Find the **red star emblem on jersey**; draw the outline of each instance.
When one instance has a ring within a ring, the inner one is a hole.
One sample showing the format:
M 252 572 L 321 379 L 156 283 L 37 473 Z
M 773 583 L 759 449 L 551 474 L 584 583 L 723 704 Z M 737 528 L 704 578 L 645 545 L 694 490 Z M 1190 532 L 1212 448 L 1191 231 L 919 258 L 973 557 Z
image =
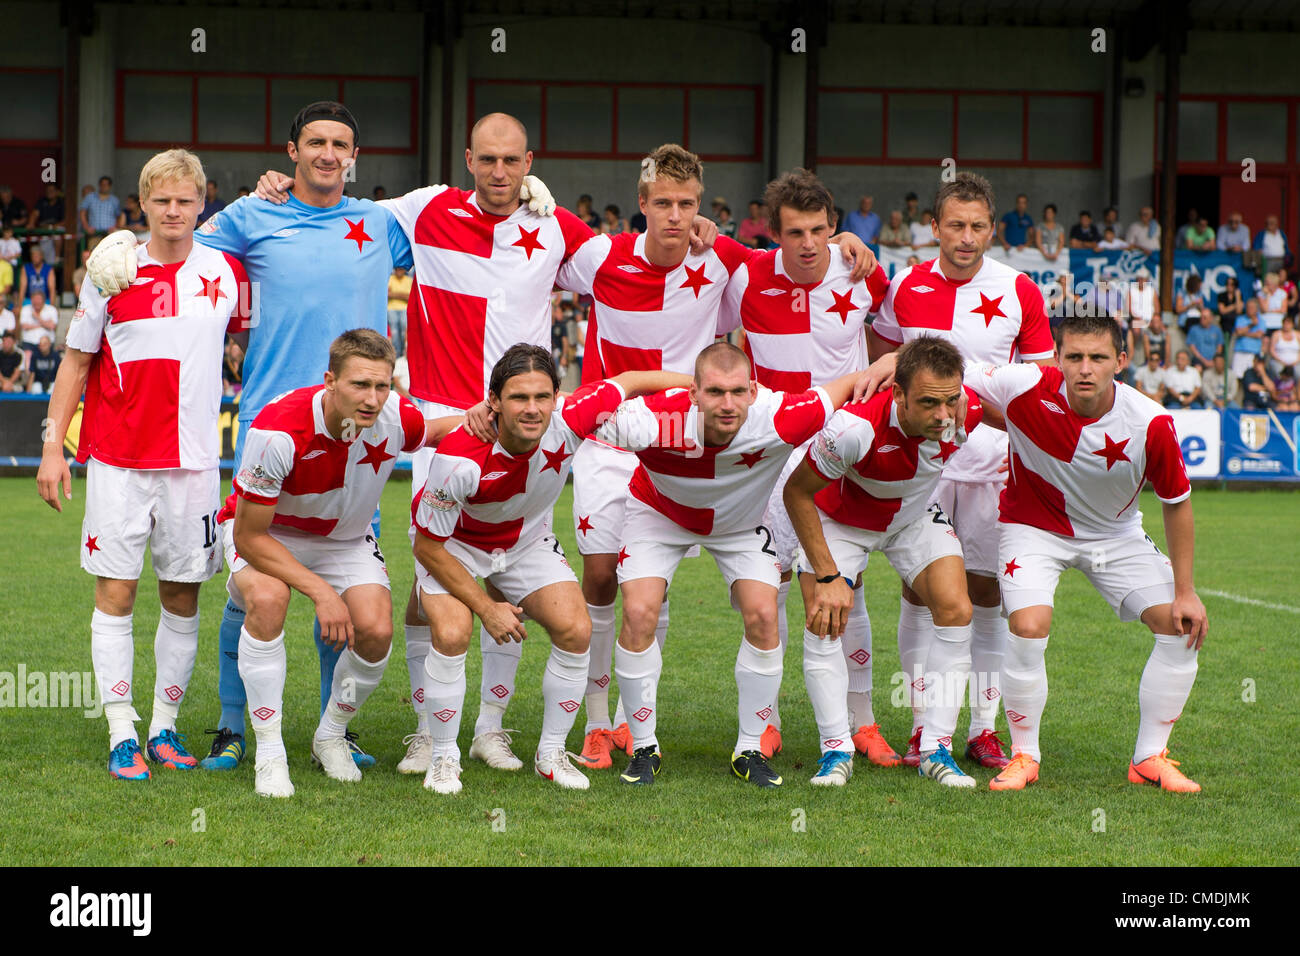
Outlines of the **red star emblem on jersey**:
M 738 461 L 733 464 L 737 465 L 744 465 L 748 469 L 752 469 L 759 461 L 763 459 L 765 449 L 759 449 L 757 452 L 741 453 Z
M 1128 462 L 1132 460 L 1125 454 L 1124 449 L 1129 439 L 1124 439 L 1118 442 L 1113 441 L 1108 434 L 1104 434 L 1105 447 L 1097 450 L 1092 453 L 1106 459 L 1107 472 L 1117 463 L 1121 461 Z
M 345 220 L 350 228 L 345 240 L 356 240 L 358 247 L 358 251 L 361 252 L 365 241 L 375 241 L 364 231 L 364 217 L 355 223 L 345 218 Z
M 581 516 L 578 525 L 578 530 L 585 535 L 588 531 L 592 529 L 592 525 L 589 519 L 590 515 L 586 516 Z
M 701 289 L 705 285 L 712 284 L 713 280 L 706 278 L 704 274 L 705 267 L 702 265 L 695 269 L 684 267 L 688 277 L 680 288 L 690 288 L 693 292 L 697 300 Z
M 621 547 L 618 553 L 617 562 L 620 567 L 625 559 L 629 557 L 629 553 L 627 552 L 625 548 Z
M 843 324 L 847 324 L 847 320 L 848 316 L 854 309 L 858 308 L 852 301 L 852 290 L 842 294 L 831 291 L 835 305 L 827 310 L 830 313 L 834 313 L 839 315 Z
M 363 444 L 366 450 L 366 454 L 358 460 L 357 465 L 370 464 L 377 475 L 383 463 L 396 457 L 395 455 L 386 452 L 387 438 L 381 443 L 372 444 L 363 440 Z
M 88 536 L 84 546 L 88 549 L 88 553 L 91 554 L 98 550 L 103 550 L 97 545 L 98 536 Z
M 954 454 L 958 447 L 956 443 L 944 441 L 939 441 L 940 452 L 930 458 L 932 460 L 939 459 L 945 465 L 949 457 Z
M 1004 573 L 1009 577 L 1013 577 L 1016 570 L 1020 569 L 1020 567 L 1014 558 L 1009 562 L 1007 563 L 1004 569 Z
M 199 276 L 203 287 L 201 292 L 196 293 L 195 297 L 205 297 L 210 299 L 212 305 L 215 309 L 218 298 L 227 298 L 226 294 L 220 290 L 219 285 L 221 280 L 220 276 L 211 280 L 205 277 Z
M 993 317 L 1007 317 L 1005 313 L 999 307 L 1002 300 L 1003 296 L 999 296 L 995 299 L 990 299 L 980 292 L 981 305 L 971 310 L 972 314 L 980 314 L 984 319 L 986 323 L 986 329 L 991 323 Z
M 553 451 L 542 449 L 544 455 L 546 459 L 546 464 L 542 467 L 541 471 L 552 469 L 558 474 L 560 474 L 562 465 L 565 460 L 573 454 L 571 453 L 566 453 L 563 448 Z
M 541 250 L 545 251 L 545 247 L 538 241 L 537 237 L 540 231 L 540 225 L 537 229 L 529 230 L 520 225 L 520 238 L 511 245 L 523 247 L 526 252 L 528 259 L 531 259 L 532 252 L 536 250 Z

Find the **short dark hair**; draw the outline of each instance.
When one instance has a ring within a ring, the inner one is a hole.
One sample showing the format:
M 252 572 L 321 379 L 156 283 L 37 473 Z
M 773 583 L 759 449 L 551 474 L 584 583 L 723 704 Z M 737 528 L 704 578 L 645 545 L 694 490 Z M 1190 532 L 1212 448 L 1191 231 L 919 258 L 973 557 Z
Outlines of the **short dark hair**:
M 604 208 L 603 212 L 612 212 L 616 218 L 620 217 L 621 213 L 620 209 L 617 205 L 609 204 Z
M 99 182 L 107 181 L 111 186 L 113 181 L 111 176 L 104 175 L 99 178 Z
M 1085 216 L 1092 218 L 1092 214 L 1087 210 L 1081 210 L 1079 213 L 1079 217 L 1081 218 Z
M 357 123 L 352 113 L 343 104 L 333 101 L 318 101 L 308 105 L 298 112 L 291 124 L 289 139 L 296 147 L 303 128 L 312 122 L 319 120 L 329 120 L 341 123 L 350 127 L 353 133 L 353 148 L 359 147 L 359 132 Z
M 489 393 L 500 397 L 506 383 L 514 376 L 536 371 L 546 374 L 550 377 L 554 390 L 558 391 L 560 380 L 551 352 L 547 349 L 526 343 L 517 343 L 508 349 L 493 367 L 489 381 Z
M 972 202 L 981 201 L 985 203 L 988 210 L 990 222 L 995 221 L 995 196 L 990 182 L 984 177 L 968 171 L 957 172 L 952 182 L 945 183 L 937 191 L 932 206 L 934 218 L 941 220 L 945 203 L 951 199 L 963 202 Z
M 340 376 L 348 359 L 352 357 L 386 362 L 391 366 L 395 364 L 396 355 L 392 343 L 383 335 L 374 330 L 366 328 L 356 328 L 343 333 L 332 342 L 329 351 L 329 371 L 336 376 Z
M 895 371 L 895 380 L 905 395 L 918 372 L 928 371 L 941 378 L 961 378 L 964 372 L 964 364 L 961 354 L 951 342 L 938 336 L 922 335 L 905 344 L 898 350 Z
M 1054 214 L 1058 212 L 1057 206 L 1053 203 L 1047 203 L 1044 207 L 1044 212 L 1048 209 L 1052 210 Z
M 774 236 L 779 235 L 781 228 L 780 211 L 783 206 L 799 212 L 813 212 L 824 209 L 830 228 L 834 229 L 837 221 L 833 198 L 829 190 L 815 174 L 799 166 L 769 183 L 765 190 L 764 201 L 767 207 L 769 229 Z
M 1095 316 L 1074 315 L 1066 317 L 1056 329 L 1055 342 L 1058 352 L 1063 346 L 1064 337 L 1068 334 L 1081 335 L 1102 335 L 1109 336 L 1117 356 L 1125 352 L 1123 335 L 1117 322 L 1109 316 Z
M 695 362 L 694 371 L 694 377 L 697 384 L 701 381 L 701 373 L 704 367 L 709 366 L 719 367 L 723 370 L 727 371 L 739 365 L 743 365 L 749 371 L 752 378 L 752 366 L 748 357 L 743 350 L 725 341 L 720 341 L 708 346 L 699 353 Z

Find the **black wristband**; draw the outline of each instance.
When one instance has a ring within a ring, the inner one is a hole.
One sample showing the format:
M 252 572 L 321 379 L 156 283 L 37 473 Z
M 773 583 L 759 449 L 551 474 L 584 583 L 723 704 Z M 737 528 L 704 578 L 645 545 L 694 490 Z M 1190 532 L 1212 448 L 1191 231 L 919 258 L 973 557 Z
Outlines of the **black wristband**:
M 828 584 L 843 576 L 837 573 L 834 573 L 823 578 L 819 578 L 815 579 L 817 584 Z

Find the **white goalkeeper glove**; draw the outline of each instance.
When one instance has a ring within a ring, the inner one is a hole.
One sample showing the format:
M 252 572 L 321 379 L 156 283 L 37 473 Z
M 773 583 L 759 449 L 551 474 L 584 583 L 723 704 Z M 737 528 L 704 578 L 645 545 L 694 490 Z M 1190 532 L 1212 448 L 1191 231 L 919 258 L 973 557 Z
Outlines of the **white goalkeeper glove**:
M 540 179 L 531 175 L 523 177 L 520 193 L 520 197 L 528 206 L 531 211 L 540 216 L 549 217 L 554 215 L 556 205 L 550 191 Z
M 105 296 L 113 296 L 130 287 L 137 274 L 136 235 L 128 230 L 119 230 L 112 233 L 99 243 L 87 261 L 87 274 L 96 288 Z

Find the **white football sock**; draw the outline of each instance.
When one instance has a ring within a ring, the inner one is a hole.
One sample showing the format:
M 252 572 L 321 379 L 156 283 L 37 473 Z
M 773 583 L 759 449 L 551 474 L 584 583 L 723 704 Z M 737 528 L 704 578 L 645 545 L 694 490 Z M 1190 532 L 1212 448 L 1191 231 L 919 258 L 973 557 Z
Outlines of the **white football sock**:
M 132 615 L 112 616 L 96 608 L 92 615 L 92 662 L 101 701 L 109 724 L 110 749 L 127 740 L 138 740 L 133 723 L 140 719 L 133 708 L 131 692 L 134 650 L 133 646 Z
M 581 704 L 582 692 L 588 677 L 589 652 L 573 653 L 553 646 L 542 679 L 544 714 L 538 752 L 544 754 L 565 748 L 567 737 L 575 721 L 577 711 Z
M 175 730 L 175 722 L 196 661 L 198 649 L 199 616 L 183 617 L 171 613 L 163 607 L 156 633 L 154 646 L 156 669 L 153 712 L 148 736 L 150 740 L 166 729 Z
M 404 626 L 405 634 L 405 656 L 408 673 L 411 703 L 417 719 L 416 734 L 428 734 L 429 730 L 427 714 L 423 705 L 424 662 L 432 645 L 431 633 L 428 625 L 408 625 Z
M 616 637 L 615 620 L 615 605 L 587 605 L 592 627 L 587 682 L 585 696 L 587 715 L 584 734 L 596 729 L 610 729 L 608 694 L 612 665 L 613 646 Z
M 839 640 L 822 639 L 805 629 L 803 637 L 803 662 L 806 688 L 812 705 L 821 741 L 821 750 L 823 754 L 831 750 L 853 751 L 847 703 L 848 672 L 843 652 L 839 646 Z
M 738 693 L 739 732 L 733 757 L 750 750 L 759 750 L 761 737 L 769 721 L 781 683 L 783 668 L 782 648 L 778 647 L 767 650 L 759 649 L 745 639 L 741 641 L 734 670 Z
M 953 733 L 957 722 L 971 665 L 971 625 L 935 627 L 935 639 L 931 644 L 926 663 L 925 722 L 920 742 L 920 752 L 924 755 L 942 746 L 951 750 Z
M 670 617 L 668 600 L 666 596 L 660 609 L 655 635 L 655 641 L 660 650 L 660 668 L 662 668 L 662 649 L 665 643 Z M 620 682 L 620 695 L 617 701 L 613 726 L 617 727 L 628 722 L 624 705 L 621 681 Z
M 241 628 L 239 648 L 238 672 L 246 690 L 248 711 L 256 738 L 256 764 L 275 757 L 286 757 L 281 731 L 283 696 L 287 665 L 287 658 L 283 630 L 272 641 L 260 641 L 253 637 L 246 628 Z
M 432 756 L 453 756 L 459 759 L 460 753 L 457 742 L 466 690 L 465 664 L 466 654 L 451 656 L 441 654 L 432 646 L 425 662 L 424 693 L 425 705 L 433 748 Z
M 793 581 L 783 581 L 778 584 L 777 599 L 777 619 L 779 646 L 783 661 L 788 642 L 788 630 L 787 603 Z M 774 696 L 771 707 L 771 715 L 768 719 L 767 723 L 779 730 L 781 729 L 781 716 L 779 708 L 779 700 L 780 686 L 778 685 L 777 692 Z
M 516 677 L 522 654 L 522 643 L 511 640 L 499 645 L 484 628 L 480 626 L 480 644 L 482 657 L 481 704 L 474 730 L 474 736 L 502 730 L 504 715 L 514 692 Z
M 916 732 L 924 722 L 924 694 L 922 689 L 926 660 L 934 632 L 933 618 L 928 608 L 913 604 L 900 597 L 900 611 L 898 627 L 898 640 L 901 669 L 909 682 L 909 701 L 913 714 L 912 733 Z
M 631 712 L 628 724 L 633 737 L 634 749 L 658 744 L 656 733 L 657 728 L 656 699 L 658 682 L 662 671 L 662 654 L 658 643 L 652 643 L 645 651 L 634 652 L 617 643 L 614 650 L 615 672 L 621 691 L 621 699 L 625 700 Z
M 1186 648 L 1187 636 L 1157 634 L 1152 652 L 1144 669 L 1139 687 L 1140 721 L 1133 762 L 1138 763 L 1152 756 L 1160 755 L 1165 751 L 1174 722 L 1178 719 L 1189 696 L 1198 670 L 1198 651 Z
M 1006 621 L 998 607 L 983 607 L 976 604 L 973 608 L 971 647 L 971 711 L 968 739 L 973 739 L 987 730 L 994 730 L 1001 697 L 1000 681 L 1002 662 L 1009 633 Z
M 871 625 L 864 599 L 864 589 L 860 586 L 853 591 L 853 604 L 850 610 L 844 633 L 838 642 L 847 667 L 847 701 L 850 714 L 850 729 L 855 732 L 860 727 L 876 724 L 872 706 L 872 636 Z
M 1042 761 L 1039 747 L 1039 732 L 1048 692 L 1048 683 L 1045 665 L 1045 654 L 1048 638 L 1028 639 L 1009 633 L 1002 668 L 1002 688 L 1013 752 L 1026 754 L 1036 761 Z
M 330 699 L 320 719 L 315 735 L 317 739 L 343 736 L 349 723 L 381 681 L 389 658 L 388 652 L 380 661 L 372 662 L 364 660 L 349 647 L 343 651 L 337 662 L 334 674 Z

